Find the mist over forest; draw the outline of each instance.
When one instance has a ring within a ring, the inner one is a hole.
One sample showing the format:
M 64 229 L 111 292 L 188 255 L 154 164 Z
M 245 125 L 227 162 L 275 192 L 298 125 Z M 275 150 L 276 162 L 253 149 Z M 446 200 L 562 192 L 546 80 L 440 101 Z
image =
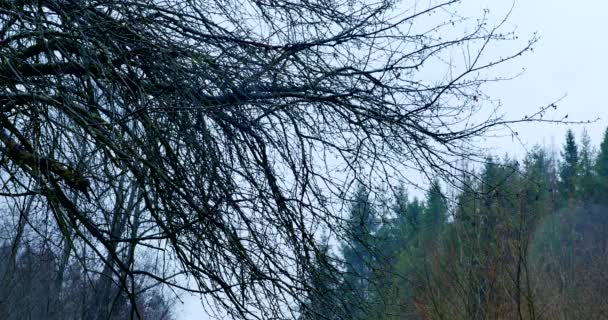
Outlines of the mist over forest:
M 524 77 L 520 63 L 544 45 L 540 34 L 522 34 L 510 23 L 516 4 L 502 12 L 496 3 L 475 11 L 470 3 L 456 0 L 203 0 L 0 0 L 0 319 L 188 319 L 183 306 L 194 296 L 196 319 L 295 319 L 299 320 L 446 319 L 479 320 L 601 319 L 608 316 L 608 130 L 588 134 L 605 120 L 601 103 L 572 110 L 566 93 L 548 99 L 541 104 L 505 105 L 495 89 Z M 548 127 L 568 129 L 550 145 L 533 145 Z M 506 94 L 534 101 L 546 96 L 540 86 Z

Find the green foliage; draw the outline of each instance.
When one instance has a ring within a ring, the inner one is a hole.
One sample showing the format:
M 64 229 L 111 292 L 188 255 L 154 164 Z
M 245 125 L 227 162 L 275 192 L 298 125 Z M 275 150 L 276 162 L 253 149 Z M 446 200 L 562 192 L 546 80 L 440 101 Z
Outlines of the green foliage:
M 577 180 L 577 176 L 579 165 L 579 157 L 578 150 L 572 130 L 568 130 L 566 136 L 566 140 L 563 151 L 561 153 L 563 159 L 560 165 L 560 194 L 562 195 L 562 199 L 566 200 L 570 199 L 574 199 L 576 191 Z
M 589 202 L 593 197 L 595 190 L 594 183 L 595 185 L 594 167 L 593 169 L 595 155 L 591 145 L 590 138 L 587 132 L 583 131 L 581 142 L 580 159 L 578 166 L 578 177 L 576 181 L 577 199 L 585 203 Z
M 411 199 L 402 186 L 397 190 L 389 216 L 376 231 L 373 218 L 375 214 L 363 189 L 357 191 L 351 213 L 352 232 L 359 235 L 343 254 L 346 260 L 352 263 L 344 283 L 354 281 L 347 276 L 355 272 L 369 275 L 369 282 L 357 289 L 367 293 L 357 297 L 356 304 L 368 308 L 367 312 L 348 317 L 354 319 L 510 319 L 573 318 L 591 318 L 607 306 L 602 300 L 607 293 L 604 262 L 600 258 L 608 249 L 605 207 L 595 206 L 592 202 L 608 201 L 608 130 L 596 158 L 587 133 L 583 133 L 580 149 L 569 129 L 559 161 L 546 150 L 538 146 L 529 151 L 521 163 L 507 157 L 500 161 L 489 157 L 477 177 L 474 172 L 461 177 L 461 191 L 456 197 L 452 209 L 453 219 L 448 219 L 449 203 L 438 181 L 432 181 L 424 200 Z M 367 247 L 377 254 L 362 253 L 357 256 L 367 256 L 367 264 L 360 264 L 353 252 L 366 252 L 356 241 L 364 238 L 373 244 Z M 565 276 L 570 283 L 560 283 Z M 583 270 L 589 274 L 578 274 Z
M 426 205 L 422 219 L 422 227 L 424 230 L 432 235 L 436 235 L 440 231 L 442 226 L 447 222 L 447 213 L 448 207 L 446 198 L 441 189 L 439 182 L 435 179 L 431 184 L 426 196 Z
M 396 319 L 406 314 L 414 314 L 412 297 L 413 293 L 408 284 L 414 272 L 414 268 L 422 262 L 421 256 L 420 237 L 427 211 L 427 206 L 416 198 L 410 200 L 403 186 L 396 191 L 394 203 L 392 207 L 393 218 L 389 220 L 381 227 L 376 236 L 379 242 L 377 248 L 380 254 L 378 264 L 375 269 L 373 285 L 371 292 L 370 303 L 373 309 L 368 319 Z M 391 318 L 391 314 L 400 316 Z
M 602 142 L 600 146 L 595 166 L 595 170 L 597 175 L 597 188 L 596 201 L 600 203 L 604 204 L 608 203 L 608 128 L 607 128 Z
M 379 258 L 391 264 L 393 264 L 399 251 L 407 242 L 407 237 L 409 233 L 417 223 L 418 217 L 411 214 L 409 208 L 409 199 L 406 191 L 401 185 L 397 190 L 394 196 L 395 197 L 393 206 L 391 208 L 391 217 L 388 217 L 379 229 L 375 237 L 381 245 L 377 247 L 377 251 Z
M 545 306 L 553 304 L 552 298 L 558 297 L 561 303 L 553 306 L 553 313 L 567 319 L 595 319 L 599 315 L 608 313 L 608 303 L 605 298 L 608 293 L 608 278 L 605 274 L 608 262 L 605 258 L 607 247 L 606 241 L 608 232 L 608 217 L 605 206 L 589 205 L 584 207 L 572 208 L 565 208 L 548 217 L 538 226 L 529 254 L 530 266 L 537 278 L 538 304 Z M 554 316 L 547 313 L 547 317 Z
M 341 249 L 344 261 L 344 265 L 345 273 L 343 285 L 344 295 L 346 298 L 346 311 L 351 319 L 362 319 L 367 309 L 365 303 L 369 301 L 370 291 L 370 283 L 373 277 L 372 266 L 374 262 L 374 246 L 375 246 L 373 234 L 378 227 L 376 211 L 370 202 L 368 189 L 360 185 L 354 194 L 350 210 L 350 215 L 347 225 L 348 237 L 343 244 Z
M 536 147 L 527 154 L 524 163 L 524 171 L 523 176 L 524 190 L 523 188 L 524 196 L 521 202 L 526 206 L 527 212 L 536 216 L 543 216 L 555 210 L 555 204 L 557 195 L 556 191 L 557 185 L 557 178 L 552 164 L 553 162 L 546 150 Z
M 334 319 L 343 319 L 344 311 L 342 308 L 343 304 L 339 295 L 340 293 L 336 276 L 338 273 L 337 268 L 333 265 L 331 256 L 329 250 L 328 240 L 325 236 L 320 245 L 320 250 L 316 256 L 315 263 L 309 271 L 307 276 L 308 281 L 307 296 L 301 308 L 301 314 L 299 318 L 301 320 Z

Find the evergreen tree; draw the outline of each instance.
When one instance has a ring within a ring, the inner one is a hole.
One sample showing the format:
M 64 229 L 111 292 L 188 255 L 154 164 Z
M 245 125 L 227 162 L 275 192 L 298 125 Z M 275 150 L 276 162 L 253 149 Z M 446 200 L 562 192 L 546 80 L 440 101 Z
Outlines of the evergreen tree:
M 339 272 L 331 262 L 327 237 L 324 236 L 320 245 L 320 250 L 317 254 L 314 264 L 308 275 L 308 285 L 307 296 L 301 308 L 300 320 L 340 319 L 344 318 L 342 309 L 340 307 L 343 305 L 338 294 L 338 290 L 337 286 L 338 282 L 336 276 Z
M 461 192 L 457 195 L 456 199 L 455 222 L 460 224 L 464 224 L 469 228 L 475 226 L 477 217 L 475 215 L 478 204 L 478 198 L 477 185 L 474 181 L 473 174 L 467 174 L 462 176 Z
M 520 194 L 521 179 L 519 162 L 506 157 L 502 162 L 491 162 L 486 165 L 485 171 L 482 175 L 483 179 L 479 188 L 482 191 L 480 197 L 479 210 L 480 234 L 482 239 L 492 245 L 496 243 L 496 239 L 509 232 L 509 225 L 512 223 L 513 215 L 519 203 L 518 195 Z
M 570 199 L 574 199 L 576 191 L 576 183 L 577 171 L 579 164 L 579 158 L 578 149 L 573 132 L 569 129 L 566 135 L 566 139 L 563 151 L 561 152 L 562 160 L 559 173 L 560 177 L 560 194 L 564 200 Z
M 604 204 L 608 203 L 608 128 L 607 128 L 604 135 L 603 140 L 600 146 L 595 166 L 595 170 L 597 177 L 597 189 L 596 200 L 600 203 Z
M 417 234 L 420 227 L 420 221 L 425 209 L 423 204 L 416 198 L 410 201 L 408 195 L 403 186 L 400 186 L 395 194 L 394 203 L 391 210 L 394 217 L 381 227 L 376 238 L 382 243 L 377 249 L 384 253 L 385 256 L 393 258 L 397 257 L 399 249 L 403 248 Z
M 443 225 L 443 224 L 447 222 L 447 210 L 448 208 L 446 199 L 442 192 L 439 182 L 435 180 L 432 182 L 426 197 L 426 204 L 422 222 L 424 230 L 432 233 L 437 234 Z
M 410 228 L 410 223 L 412 218 L 409 210 L 409 198 L 403 186 L 400 186 L 395 195 L 395 199 L 394 204 L 392 210 L 395 216 L 394 224 L 397 230 L 399 240 L 401 240 L 405 237 L 408 232 Z
M 379 244 L 378 248 L 380 256 L 391 264 L 394 264 L 394 260 L 400 247 L 403 245 L 404 239 L 407 233 L 408 223 L 408 215 L 407 208 L 409 201 L 407 193 L 404 187 L 400 186 L 397 190 L 394 196 L 394 202 L 390 210 L 391 216 L 385 221 L 376 234 L 376 238 Z
M 354 195 L 350 211 L 350 215 L 347 226 L 348 233 L 347 238 L 341 249 L 344 261 L 345 276 L 343 285 L 344 293 L 347 302 L 346 311 L 351 319 L 362 319 L 367 311 L 367 302 L 369 302 L 370 288 L 370 284 L 373 276 L 372 267 L 374 260 L 374 247 L 373 234 L 377 228 L 376 212 L 369 200 L 369 193 L 365 187 L 359 186 Z
M 488 319 L 493 297 L 498 294 L 492 284 L 498 276 L 498 272 L 491 274 L 487 270 L 497 270 L 496 261 L 500 260 L 503 252 L 501 241 L 509 236 L 509 228 L 515 203 L 514 196 L 517 192 L 519 166 L 517 162 L 507 158 L 502 162 L 489 157 L 482 173 L 480 183 L 472 195 L 464 195 L 462 200 L 468 199 L 469 203 L 461 205 L 459 209 L 473 211 L 466 213 L 459 213 L 460 216 L 470 217 L 471 224 L 460 225 L 458 230 L 463 238 L 459 246 L 464 256 L 458 258 L 465 264 L 460 268 L 462 280 L 465 288 L 463 294 L 465 304 L 462 317 L 475 320 Z
M 595 191 L 594 184 L 593 163 L 594 155 L 594 151 L 591 146 L 590 138 L 586 130 L 584 130 L 582 135 L 581 142 L 580 159 L 578 169 L 578 176 L 576 183 L 577 199 L 586 204 L 592 198 Z
M 524 161 L 524 177 L 525 191 L 523 201 L 527 208 L 528 212 L 538 215 L 544 215 L 554 211 L 555 207 L 553 196 L 555 192 L 555 171 L 552 167 L 552 160 L 547 151 L 537 146 L 533 150 L 528 153 Z
M 421 242 L 420 236 L 421 222 L 425 212 L 425 204 L 416 198 L 410 200 L 404 187 L 400 186 L 394 196 L 394 203 L 391 209 L 393 218 L 382 226 L 376 235 L 376 249 L 379 256 L 376 256 L 374 277 L 370 300 L 373 313 L 367 319 L 391 319 L 390 314 L 398 314 L 405 309 L 414 310 L 412 295 L 413 291 L 408 282 L 404 282 L 402 276 L 411 277 L 415 269 L 421 266 L 424 262 L 419 246 Z
M 374 313 L 368 319 L 396 320 L 401 319 L 420 319 L 417 314 L 414 297 L 417 287 L 427 282 L 422 275 L 426 267 L 425 254 L 431 252 L 426 252 L 422 246 L 427 242 L 422 238 L 437 239 L 437 235 L 430 232 L 425 232 L 425 222 L 432 226 L 431 219 L 427 219 L 427 212 L 424 201 L 420 201 L 416 198 L 410 200 L 402 188 L 395 196 L 395 204 L 393 208 L 395 215 L 393 223 L 397 241 L 393 264 L 379 267 L 390 271 L 383 274 L 384 278 L 376 282 L 380 284 L 373 300 Z M 437 203 L 436 199 L 438 194 L 434 194 L 432 202 Z M 378 247 L 383 247 L 384 243 L 378 243 Z
M 416 198 L 407 204 L 407 214 L 406 219 L 407 217 L 408 228 L 405 230 L 409 230 L 408 239 L 414 237 L 419 233 L 421 225 L 421 218 L 425 210 L 425 207 L 423 202 Z

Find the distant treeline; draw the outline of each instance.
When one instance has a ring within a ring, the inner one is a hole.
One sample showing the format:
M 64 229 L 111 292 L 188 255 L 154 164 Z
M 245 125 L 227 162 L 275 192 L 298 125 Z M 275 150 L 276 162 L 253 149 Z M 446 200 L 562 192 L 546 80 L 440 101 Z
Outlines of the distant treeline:
M 7 320 L 38 319 L 56 320 L 97 319 L 115 320 L 136 318 L 155 320 L 173 320 L 173 300 L 161 292 L 158 287 L 146 287 L 146 283 L 136 283 L 136 297 L 129 297 L 111 275 L 84 269 L 82 263 L 68 256 L 69 252 L 57 255 L 47 246 L 42 246 L 26 244 L 16 252 L 14 246 L 8 244 L 0 245 L 0 319 Z M 132 300 L 135 300 L 140 317 L 135 316 Z
M 591 145 L 588 135 L 584 132 L 579 143 L 570 129 L 560 154 L 535 146 L 521 162 L 507 157 L 501 160 L 489 157 L 481 171 L 461 175 L 457 197 L 447 197 L 438 181 L 432 182 L 424 200 L 410 198 L 403 187 L 396 192 L 390 210 L 374 205 L 368 189 L 361 187 L 353 194 L 348 223 L 349 238 L 342 240 L 339 250 L 331 250 L 328 244 L 324 244 L 325 251 L 318 255 L 318 265 L 312 273 L 307 302 L 302 305 L 300 319 L 597 319 L 608 316 L 608 187 L 608 129 L 598 150 Z

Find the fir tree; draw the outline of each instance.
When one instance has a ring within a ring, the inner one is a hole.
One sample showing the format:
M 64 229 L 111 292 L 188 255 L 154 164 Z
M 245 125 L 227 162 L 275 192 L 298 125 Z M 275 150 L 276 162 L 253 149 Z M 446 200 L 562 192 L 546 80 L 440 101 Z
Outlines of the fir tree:
M 586 130 L 584 130 L 582 135 L 581 142 L 580 158 L 578 166 L 578 176 L 576 183 L 577 198 L 584 203 L 588 203 L 591 198 L 592 198 L 595 191 L 594 185 L 595 179 L 593 172 L 593 167 L 594 151 L 591 146 L 590 138 Z
M 595 166 L 595 171 L 597 175 L 597 190 L 596 200 L 600 203 L 604 204 L 608 203 L 608 128 L 607 128 L 602 142 L 600 146 Z
M 442 192 L 440 185 L 438 181 L 433 181 L 427 193 L 426 205 L 423 217 L 423 222 L 424 230 L 436 235 L 447 220 L 447 210 L 448 208 L 446 199 Z
M 579 164 L 579 158 L 578 149 L 573 132 L 569 129 L 566 135 L 566 140 L 563 151 L 561 153 L 562 157 L 562 161 L 560 165 L 560 182 L 559 186 L 562 199 L 574 199 L 576 191 L 576 183 L 577 171 Z

